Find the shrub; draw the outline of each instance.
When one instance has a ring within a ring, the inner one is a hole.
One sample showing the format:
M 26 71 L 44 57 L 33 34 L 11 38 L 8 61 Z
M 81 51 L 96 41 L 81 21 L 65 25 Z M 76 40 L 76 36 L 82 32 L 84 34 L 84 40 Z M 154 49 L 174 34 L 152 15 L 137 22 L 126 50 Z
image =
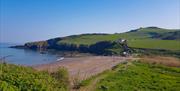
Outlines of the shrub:
M 39 72 L 29 67 L 26 67 L 9 64 L 5 64 L 1 63 L 0 66 L 0 91 L 66 91 L 68 90 L 67 85 L 68 85 L 67 78 L 68 80 L 68 75 L 67 75 L 65 70 L 64 69 L 57 71 L 58 77 L 54 77 L 50 75 L 46 72 Z M 60 76 L 62 78 L 57 78 Z M 60 73 L 61 72 L 63 73 Z
M 51 74 L 56 80 L 57 78 L 58 83 L 59 81 L 59 86 L 63 86 L 64 88 L 69 89 L 68 84 L 69 86 L 69 75 L 67 69 L 63 68 L 59 68 L 57 72 Z

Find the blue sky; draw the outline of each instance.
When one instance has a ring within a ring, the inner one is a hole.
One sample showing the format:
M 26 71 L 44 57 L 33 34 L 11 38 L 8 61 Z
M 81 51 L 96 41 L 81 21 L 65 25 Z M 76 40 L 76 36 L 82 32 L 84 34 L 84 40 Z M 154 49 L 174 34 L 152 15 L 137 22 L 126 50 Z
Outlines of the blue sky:
M 0 31 L 0 42 L 5 42 L 22 43 L 31 41 L 44 40 L 51 38 L 70 35 L 86 33 L 111 33 L 122 32 L 141 27 L 154 26 L 165 28 L 180 28 L 180 0 L 0 0 L 0 26 L 1 24 Z

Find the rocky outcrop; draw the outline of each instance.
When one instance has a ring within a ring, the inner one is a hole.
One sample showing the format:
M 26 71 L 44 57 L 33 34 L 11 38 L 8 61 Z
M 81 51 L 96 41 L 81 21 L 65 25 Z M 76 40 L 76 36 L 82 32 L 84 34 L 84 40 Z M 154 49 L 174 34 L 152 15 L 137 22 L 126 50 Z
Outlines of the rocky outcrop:
M 100 55 L 107 55 L 120 54 L 124 52 L 125 51 L 127 51 L 128 47 L 126 43 L 125 45 L 126 41 L 125 43 L 123 42 L 124 43 L 119 43 L 115 41 L 111 42 L 113 41 L 101 41 L 94 44 L 88 45 L 82 45 L 84 44 L 78 45 L 74 44 L 60 43 L 58 42 L 62 39 L 60 38 L 55 38 L 57 39 L 52 39 L 45 41 L 33 42 L 25 43 L 24 46 L 15 46 L 12 48 L 26 48 L 34 50 L 42 50 L 53 49 L 63 51 L 76 51 L 84 53 L 90 53 Z M 116 50 L 119 49 L 119 51 L 113 51 Z

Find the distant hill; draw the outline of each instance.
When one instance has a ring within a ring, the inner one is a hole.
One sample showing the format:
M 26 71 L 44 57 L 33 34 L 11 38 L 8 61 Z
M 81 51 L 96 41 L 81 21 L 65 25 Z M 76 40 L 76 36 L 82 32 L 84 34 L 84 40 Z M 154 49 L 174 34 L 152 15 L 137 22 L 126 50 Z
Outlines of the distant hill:
M 73 36 L 64 37 L 61 41 L 57 42 L 60 43 L 65 43 L 82 44 L 92 44 L 97 42 L 100 41 L 108 40 L 111 41 L 118 40 L 116 39 L 123 38 L 129 40 L 133 40 L 150 39 L 167 40 L 180 40 L 179 34 L 180 30 L 180 29 L 165 29 L 154 27 L 149 27 L 145 28 L 141 28 L 129 31 L 129 32 L 113 34 L 104 34 L 106 35 L 98 34 L 85 34 Z
M 145 28 L 140 28 L 135 30 L 131 30 L 130 32 L 143 33 L 148 36 L 152 36 L 148 38 L 152 38 L 155 39 L 170 40 L 180 40 L 180 29 L 178 30 L 177 28 L 176 30 L 174 29 L 175 30 L 169 29 L 165 29 L 154 27 L 149 27 Z
M 162 34 L 158 34 L 158 33 L 152 36 L 152 38 L 155 38 L 165 40 L 180 40 L 180 31 L 176 31 L 174 32 L 167 32 Z
M 180 50 L 180 29 L 166 29 L 155 27 L 147 27 L 145 28 L 140 28 L 123 33 L 107 34 L 93 33 L 95 34 L 86 34 L 74 35 L 65 37 L 61 37 L 50 39 L 45 41 L 33 42 L 26 43 L 25 46 L 26 47 L 33 49 L 35 49 L 39 47 L 48 48 L 60 49 L 63 50 L 63 49 L 70 50 L 70 51 L 77 48 L 81 47 L 85 49 L 82 50 L 87 50 L 86 47 L 88 47 L 102 41 L 108 41 L 112 42 L 117 40 L 118 39 L 126 39 L 129 47 L 134 48 L 141 48 L 152 49 L 156 49 L 171 50 L 176 51 Z M 69 47 L 66 46 L 68 45 Z M 117 49 L 112 49 L 115 50 Z
M 123 33 L 109 34 L 104 35 L 100 34 L 98 35 L 97 33 L 96 35 L 92 34 L 83 34 L 74 36 L 70 36 L 62 38 L 60 41 L 57 41 L 57 44 L 65 43 L 70 44 L 74 44 L 81 45 L 79 44 L 90 45 L 100 41 L 112 41 L 116 40 L 120 38 L 126 39 L 128 40 L 128 44 L 130 47 L 141 48 L 159 49 L 176 50 L 180 50 L 180 37 L 179 35 L 180 29 L 166 29 L 154 27 L 148 27 L 146 28 L 139 28 L 132 32 L 132 31 L 127 32 Z

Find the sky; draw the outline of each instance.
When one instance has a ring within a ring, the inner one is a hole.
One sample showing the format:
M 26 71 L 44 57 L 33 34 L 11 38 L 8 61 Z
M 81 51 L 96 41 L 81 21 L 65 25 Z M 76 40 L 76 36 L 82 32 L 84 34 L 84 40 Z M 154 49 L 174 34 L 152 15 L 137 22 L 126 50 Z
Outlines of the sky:
M 180 29 L 180 0 L 0 0 L 0 42 L 19 43 L 23 43 L 27 42 L 32 41 L 46 40 L 52 38 L 65 36 L 70 35 L 86 33 L 119 33 L 127 31 L 141 27 L 155 26 L 163 28 L 174 29 Z

